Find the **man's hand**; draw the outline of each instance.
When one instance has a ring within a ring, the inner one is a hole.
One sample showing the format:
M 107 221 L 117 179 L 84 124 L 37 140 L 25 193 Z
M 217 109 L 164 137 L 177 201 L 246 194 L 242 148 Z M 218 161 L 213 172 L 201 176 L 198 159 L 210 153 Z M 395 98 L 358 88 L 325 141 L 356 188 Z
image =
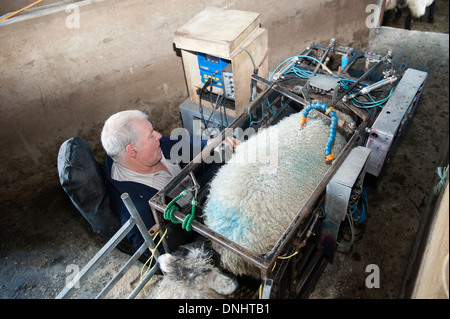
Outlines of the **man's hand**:
M 238 145 L 242 143 L 242 142 L 234 137 L 226 137 L 222 143 L 223 145 L 231 147 L 234 153 L 234 150 Z M 209 140 L 208 138 L 207 145 L 208 145 L 212 142 L 214 138 L 210 138 Z M 219 150 L 220 146 L 219 146 L 214 149 L 217 152 L 221 151 Z

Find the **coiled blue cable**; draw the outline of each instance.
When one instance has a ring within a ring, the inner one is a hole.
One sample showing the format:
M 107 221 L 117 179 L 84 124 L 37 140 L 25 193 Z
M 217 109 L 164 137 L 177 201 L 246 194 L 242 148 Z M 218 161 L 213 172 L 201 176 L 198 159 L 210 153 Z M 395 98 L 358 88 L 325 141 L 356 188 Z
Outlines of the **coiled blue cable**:
M 331 121 L 329 133 L 329 137 L 326 144 L 325 149 L 325 153 L 326 161 L 334 162 L 334 155 L 331 151 L 334 141 L 336 134 L 336 129 L 338 122 L 338 118 L 335 111 L 325 103 L 317 102 L 312 102 L 305 107 L 302 114 L 301 125 L 305 125 L 304 124 L 309 113 L 313 109 L 322 110 L 331 117 Z

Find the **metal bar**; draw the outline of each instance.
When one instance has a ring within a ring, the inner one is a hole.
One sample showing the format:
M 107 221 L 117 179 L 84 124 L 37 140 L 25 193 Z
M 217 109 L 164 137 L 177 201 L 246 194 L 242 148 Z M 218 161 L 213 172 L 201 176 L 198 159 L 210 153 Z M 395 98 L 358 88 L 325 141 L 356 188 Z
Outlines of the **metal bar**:
M 353 51 L 351 56 L 350 56 L 346 66 L 341 70 L 341 72 L 347 74 L 345 75 L 349 76 L 348 72 L 351 67 L 355 64 L 357 60 L 365 56 L 364 55 L 364 54 L 358 51 Z
M 304 106 L 306 106 L 308 103 L 303 99 L 299 96 L 295 94 L 290 92 L 287 90 L 283 88 L 278 85 L 274 85 L 272 89 L 277 92 L 280 93 L 296 102 Z
M 150 279 L 156 272 L 159 268 L 159 264 L 156 259 L 156 263 L 155 264 L 150 270 L 139 283 L 138 285 L 133 291 L 127 298 L 128 299 L 134 299 L 136 296 L 142 289 L 147 283 Z
M 149 201 L 150 205 L 154 202 L 157 206 L 164 202 L 164 197 L 168 194 L 191 172 L 206 159 L 210 157 L 209 154 L 218 146 L 224 141 L 226 136 L 232 136 L 233 130 L 234 129 L 240 126 L 243 122 L 249 118 L 249 114 L 244 112 L 227 128 L 221 132 L 221 134 L 216 137 L 188 164 L 184 167 L 180 173 L 176 176 L 164 187 L 155 194 Z
M 136 208 L 127 193 L 123 193 L 121 197 L 126 207 L 130 213 L 131 217 L 87 264 L 80 272 L 80 273 L 71 280 L 57 296 L 56 299 L 68 298 L 73 294 L 76 284 L 80 283 L 87 276 L 93 272 L 110 252 L 115 248 L 134 226 L 137 226 L 145 241 L 141 247 L 133 255 L 122 268 L 113 278 L 102 291 L 98 294 L 96 298 L 102 298 L 107 294 L 114 285 L 137 260 L 147 248 L 154 249 L 154 254 L 155 258 L 159 258 L 159 252 L 155 249 L 155 245 L 148 232 Z
M 329 46 L 326 49 L 325 47 L 323 55 L 321 58 L 320 63 L 317 64 L 311 75 L 308 79 L 306 83 L 308 84 L 311 78 L 313 78 L 316 74 L 318 70 L 325 61 L 331 49 L 332 50 L 334 48 L 335 44 L 335 39 L 331 39 Z
M 104 298 L 107 294 L 112 288 L 123 276 L 128 270 L 139 258 L 145 251 L 148 248 L 144 242 L 141 246 L 120 270 L 103 289 L 96 297 L 96 299 Z
M 158 213 L 155 207 L 149 199 L 149 203 L 155 221 L 155 225 L 160 232 L 164 234 L 166 230 L 165 223 L 164 219 L 162 214 Z M 166 253 L 171 253 L 166 239 L 165 237 L 162 241 L 163 248 Z M 165 206 L 165 202 L 160 204 Z
M 208 228 L 204 225 L 194 220 L 191 225 L 191 229 L 203 236 L 213 241 L 227 249 L 237 254 L 244 259 L 258 267 L 266 270 L 267 266 L 261 256 L 257 255 L 232 241 Z M 175 219 L 181 223 L 185 220 L 186 215 L 176 210 L 173 215 Z M 157 205 L 158 204 L 152 203 L 151 204 L 156 209 L 163 212 L 165 208 Z
M 253 74 L 251 76 L 252 80 L 253 79 L 260 83 L 265 85 L 267 87 L 271 87 L 274 83 L 267 80 L 257 75 Z
M 379 61 L 374 65 L 351 85 L 343 92 L 338 95 L 329 105 L 329 106 L 333 106 L 340 100 L 349 92 L 358 85 L 366 78 L 376 69 L 382 64 L 387 61 L 388 56 L 386 56 Z
M 265 279 L 262 296 L 261 295 L 261 299 L 270 299 L 271 292 L 273 285 L 273 280 L 271 279 Z
M 251 103 L 247 105 L 243 112 L 245 114 L 249 115 L 255 107 L 256 105 L 260 104 L 261 97 L 265 97 L 270 91 L 272 87 L 270 86 L 268 86 L 260 93 L 259 98 L 256 99 L 250 102 Z
M 130 218 L 116 233 L 102 248 L 88 263 L 80 272 L 79 274 L 72 279 L 56 297 L 55 299 L 59 299 L 68 298 L 73 294 L 76 284 L 81 282 L 84 278 L 97 268 L 99 264 L 103 261 L 107 254 L 111 252 L 125 236 L 135 225 L 135 222 L 133 218 Z
M 369 137 L 367 141 L 366 146 L 372 149 L 369 159 L 367 172 L 375 176 L 379 175 L 389 153 L 393 146 L 395 141 L 398 137 L 405 126 L 405 122 L 411 117 L 425 82 L 429 73 L 409 68 L 402 77 L 389 101 L 388 100 L 371 127 Z
M 326 265 L 326 260 L 323 255 L 320 251 L 316 250 L 315 252 L 311 251 L 312 255 L 304 266 L 300 278 L 297 279 L 297 283 L 293 292 L 294 294 L 293 298 L 307 298 L 310 292 L 309 290 L 311 286 L 311 280 L 315 284 L 322 273 Z
M 152 239 L 149 234 L 147 229 L 136 208 L 133 203 L 128 193 L 125 193 L 120 196 L 123 201 L 130 214 L 134 220 L 139 230 L 145 241 L 146 246 L 150 249 L 154 250 L 154 254 L 155 258 L 159 258 L 160 255 L 158 250 L 156 248 L 155 250 L 155 245 Z

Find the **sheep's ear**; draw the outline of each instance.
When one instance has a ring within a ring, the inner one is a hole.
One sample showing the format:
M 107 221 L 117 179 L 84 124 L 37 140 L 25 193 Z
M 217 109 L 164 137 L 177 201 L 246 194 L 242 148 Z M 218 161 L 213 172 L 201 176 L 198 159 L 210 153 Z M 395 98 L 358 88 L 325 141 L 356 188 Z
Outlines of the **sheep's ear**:
M 176 258 L 169 254 L 162 254 L 158 259 L 158 263 L 159 261 L 160 268 L 163 273 L 168 273 L 172 272 L 172 262 Z
M 237 280 L 231 277 L 224 274 L 219 273 L 215 273 L 217 274 L 214 274 L 212 280 L 208 282 L 208 287 L 223 295 L 228 295 L 234 292 L 238 286 L 238 284 Z

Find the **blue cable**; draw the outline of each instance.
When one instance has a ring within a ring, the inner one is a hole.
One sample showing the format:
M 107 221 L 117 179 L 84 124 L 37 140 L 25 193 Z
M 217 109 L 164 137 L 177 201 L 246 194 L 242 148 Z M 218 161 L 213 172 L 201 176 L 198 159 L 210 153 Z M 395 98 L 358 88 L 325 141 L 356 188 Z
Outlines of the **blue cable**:
M 366 108 L 364 109 L 378 107 L 382 108 L 384 103 L 391 97 L 394 89 L 392 89 L 387 97 L 376 102 L 371 95 L 367 94 L 371 102 L 366 102 L 362 101 L 357 97 L 350 99 L 353 105 L 359 108 Z M 291 69 L 284 73 L 283 75 L 293 73 L 301 78 L 307 79 L 311 76 L 312 72 L 305 70 L 301 70 L 294 65 Z M 314 61 L 322 65 L 322 63 L 317 59 L 311 56 L 303 55 L 296 55 L 298 56 L 293 56 L 285 60 L 276 67 L 269 79 L 270 82 L 273 76 L 279 68 L 283 66 L 284 64 L 297 57 L 300 58 L 306 58 Z M 338 77 L 336 74 L 330 74 L 337 78 L 341 81 L 341 85 L 344 89 L 348 86 L 343 82 L 355 82 L 355 80 Z M 367 86 L 370 84 L 362 83 L 363 85 Z M 349 92 L 350 94 L 353 92 Z
M 317 109 L 322 110 L 329 113 L 330 118 L 331 116 L 331 121 L 329 133 L 329 137 L 325 147 L 325 152 L 326 160 L 333 163 L 334 159 L 334 155 L 330 152 L 336 135 L 336 129 L 338 122 L 338 118 L 334 110 L 330 110 L 327 104 L 319 102 L 312 102 L 306 106 L 303 110 L 302 116 L 302 120 L 301 124 L 303 125 L 309 113 L 313 109 Z
M 313 57 L 305 55 L 296 55 L 298 56 L 293 56 L 285 60 L 276 67 L 272 73 L 273 74 L 269 77 L 269 81 L 272 81 L 272 77 L 276 72 L 279 68 L 287 62 L 297 57 L 300 58 L 305 58 L 310 59 L 322 65 L 322 63 L 317 59 Z M 287 72 L 283 73 L 286 74 Z

